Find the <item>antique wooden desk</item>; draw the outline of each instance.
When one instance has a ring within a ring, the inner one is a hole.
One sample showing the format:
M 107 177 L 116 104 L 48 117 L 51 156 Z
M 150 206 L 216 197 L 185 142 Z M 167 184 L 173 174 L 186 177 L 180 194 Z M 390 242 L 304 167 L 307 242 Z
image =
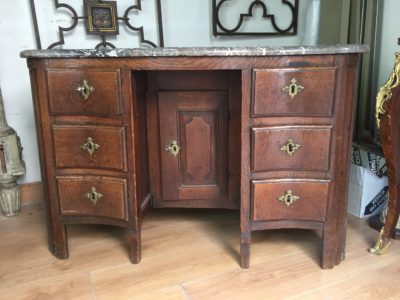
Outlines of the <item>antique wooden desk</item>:
M 284 228 L 301 228 L 321 230 L 323 234 L 321 267 L 330 269 L 344 258 L 347 189 L 354 95 L 359 54 L 368 51 L 368 47 L 357 45 L 327 47 L 239 48 L 191 48 L 23 51 L 21 56 L 28 59 L 36 118 L 48 222 L 49 248 L 57 258 L 68 258 L 66 223 L 100 223 L 126 227 L 131 246 L 130 257 L 133 263 L 140 262 L 141 226 L 143 211 L 150 207 L 178 207 L 241 209 L 241 267 L 249 267 L 251 231 Z

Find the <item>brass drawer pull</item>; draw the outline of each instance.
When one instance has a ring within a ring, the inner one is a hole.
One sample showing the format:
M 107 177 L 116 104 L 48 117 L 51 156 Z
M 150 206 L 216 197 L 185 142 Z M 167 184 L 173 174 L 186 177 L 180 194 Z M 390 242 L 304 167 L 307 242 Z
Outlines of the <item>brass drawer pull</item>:
M 290 189 L 286 191 L 285 194 L 279 197 L 278 200 L 282 202 L 288 207 L 289 207 L 296 201 L 300 199 L 300 197 L 292 194 L 294 193 Z
M 304 89 L 304 87 L 300 85 L 297 84 L 297 80 L 294 78 L 291 80 L 291 84 L 288 85 L 283 88 L 282 87 L 282 91 L 287 92 L 289 96 L 293 99 L 296 95 Z
M 84 196 L 90 200 L 93 204 L 95 206 L 99 199 L 101 199 L 103 196 L 103 194 L 99 193 L 94 186 L 92 186 L 90 192 L 86 193 Z
M 300 150 L 301 145 L 294 142 L 293 138 L 289 138 L 287 144 L 283 145 L 280 149 L 282 151 L 286 152 L 289 156 L 290 158 L 299 148 Z
M 94 140 L 90 137 L 88 137 L 87 140 L 88 141 L 80 146 L 80 147 L 90 155 L 90 158 L 93 155 L 96 150 L 100 148 L 100 145 L 97 144 L 92 141 Z
M 181 148 L 178 144 L 179 143 L 175 140 L 173 140 L 170 144 L 165 147 L 165 150 L 175 157 L 178 156 L 179 153 Z
M 95 90 L 95 88 L 89 85 L 88 81 L 87 80 L 83 80 L 82 84 L 75 89 L 77 92 L 81 94 L 82 98 L 84 98 L 84 100 L 87 100 L 90 96 Z

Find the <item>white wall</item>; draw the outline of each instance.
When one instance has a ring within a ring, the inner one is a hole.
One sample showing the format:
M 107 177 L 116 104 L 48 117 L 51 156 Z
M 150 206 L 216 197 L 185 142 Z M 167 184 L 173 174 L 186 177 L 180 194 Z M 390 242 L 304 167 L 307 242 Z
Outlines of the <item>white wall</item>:
M 399 18 L 400 6 L 400 0 L 383 0 L 383 9 L 381 29 L 379 29 L 378 53 L 379 57 L 378 64 L 378 81 L 377 86 L 379 87 L 383 85 L 387 80 L 393 68 L 395 59 L 395 52 L 400 52 L 400 47 L 397 43 L 400 36 L 400 22 Z
M 23 155 L 27 168 L 27 174 L 20 182 L 31 182 L 40 181 L 40 173 L 30 87 L 28 71 L 25 60 L 18 57 L 21 50 L 36 48 L 30 11 L 29 0 L 20 1 L 2 1 L 0 12 L 0 85 L 3 95 L 8 123 L 17 131 L 21 139 L 24 150 Z M 317 34 L 316 30 L 318 23 L 319 0 L 301 0 L 299 16 L 298 35 L 289 37 L 220 37 L 216 38 L 212 36 L 211 19 L 211 0 L 162 0 L 163 10 L 164 32 L 165 46 L 272 46 L 314 44 Z M 67 12 L 54 11 L 54 0 L 35 0 L 36 4 L 43 47 L 47 46 L 57 40 L 57 26 L 67 27 L 70 22 L 70 18 Z M 81 20 L 80 25 L 72 32 L 66 36 L 67 48 L 93 48 L 98 42 L 96 37 L 87 38 Z M 132 22 L 138 27 L 141 21 L 148 24 L 146 34 L 150 38 L 155 37 L 154 14 L 154 1 L 142 0 L 143 10 L 150 13 L 133 13 L 129 16 L 137 16 L 138 23 Z M 120 27 L 121 35 L 115 43 L 118 47 L 139 47 L 138 38 Z M 128 5 L 132 5 L 135 1 L 119 0 L 118 5 L 120 16 Z M 81 0 L 60 1 L 77 8 L 83 4 Z M 284 16 L 288 16 L 287 10 L 273 4 L 271 11 L 281 12 Z M 240 4 L 245 0 L 233 0 Z M 280 3 L 280 1 L 271 1 L 267 3 Z M 394 5 L 397 0 L 389 1 Z M 78 11 L 79 16 L 84 13 Z M 226 18 L 227 22 L 232 19 Z
M 20 137 L 23 148 L 23 155 L 27 168 L 27 172 L 20 182 L 32 182 L 40 180 L 40 173 L 37 149 L 35 126 L 34 120 L 28 69 L 25 61 L 19 57 L 20 51 L 27 49 L 35 48 L 35 43 L 33 31 L 31 30 L 30 13 L 28 1 L 3 1 L 0 10 L 0 86 L 2 90 L 6 116 L 9 125 L 15 129 Z

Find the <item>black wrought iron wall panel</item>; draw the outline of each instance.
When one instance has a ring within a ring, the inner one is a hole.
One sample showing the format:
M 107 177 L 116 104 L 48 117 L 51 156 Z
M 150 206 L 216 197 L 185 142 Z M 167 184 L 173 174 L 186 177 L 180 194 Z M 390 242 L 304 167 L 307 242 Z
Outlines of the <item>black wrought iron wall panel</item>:
M 212 0 L 213 19 L 212 17 L 213 35 L 216 36 L 255 35 L 266 35 L 264 36 L 273 35 L 277 36 L 290 35 L 296 35 L 297 33 L 298 16 L 299 6 L 299 0 L 216 0 Z M 282 28 L 278 24 L 277 19 L 281 16 L 271 13 L 270 3 L 281 1 L 282 8 L 288 8 L 291 12 L 292 17 L 288 26 Z M 249 4 L 248 5 L 247 9 L 237 15 L 230 16 L 230 19 L 237 20 L 236 24 L 228 28 L 228 26 L 223 24 L 221 16 L 224 12 L 224 10 L 238 3 L 240 1 L 242 5 L 244 1 Z M 262 18 L 268 26 L 259 31 L 247 31 L 245 28 L 245 23 L 255 17 L 255 10 L 262 10 Z
M 71 18 L 71 25 L 66 27 L 58 26 L 58 40 L 47 46 L 48 50 L 65 44 L 65 33 L 69 33 L 75 29 L 80 21 L 84 22 L 86 26 L 86 33 L 89 35 L 99 35 L 100 42 L 94 48 L 106 47 L 115 48 L 114 44 L 107 40 L 109 36 L 113 35 L 115 36 L 119 34 L 119 26 L 122 25 L 129 30 L 139 33 L 140 43 L 146 45 L 153 47 L 164 47 L 163 27 L 162 18 L 161 0 L 148 0 L 155 1 L 156 11 L 158 42 L 152 41 L 145 37 L 145 31 L 143 26 L 133 26 L 132 20 L 129 16 L 131 12 L 142 12 L 142 0 L 137 0 L 134 5 L 130 5 L 123 10 L 123 16 L 118 16 L 117 1 L 83 0 L 83 14 L 79 15 L 76 9 L 70 4 L 57 0 L 53 0 L 56 10 L 63 9 L 68 12 Z M 38 22 L 38 17 L 36 11 L 35 0 L 30 0 L 31 10 L 34 25 L 37 48 L 42 50 L 42 44 Z

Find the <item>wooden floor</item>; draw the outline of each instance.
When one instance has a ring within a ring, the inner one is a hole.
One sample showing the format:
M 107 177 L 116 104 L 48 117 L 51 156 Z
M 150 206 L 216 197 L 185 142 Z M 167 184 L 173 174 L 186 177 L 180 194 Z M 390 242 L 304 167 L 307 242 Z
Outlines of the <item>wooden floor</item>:
M 143 244 L 142 260 L 139 265 L 131 265 L 128 260 L 127 247 L 123 230 L 105 226 L 81 225 L 69 226 L 70 260 L 57 260 L 47 251 L 46 231 L 42 204 L 33 203 L 23 207 L 20 215 L 10 218 L 0 217 L 0 299 L 158 299 L 247 299 L 400 299 L 400 241 L 394 241 L 385 256 L 373 256 L 366 251 L 377 238 L 377 232 L 369 228 L 364 222 L 349 216 L 346 260 L 332 270 L 320 270 L 319 262 L 321 244 L 318 232 L 303 230 L 276 230 L 253 233 L 250 270 L 242 270 L 238 265 L 239 233 L 239 215 L 237 211 L 155 210 L 148 214 L 143 224 Z

